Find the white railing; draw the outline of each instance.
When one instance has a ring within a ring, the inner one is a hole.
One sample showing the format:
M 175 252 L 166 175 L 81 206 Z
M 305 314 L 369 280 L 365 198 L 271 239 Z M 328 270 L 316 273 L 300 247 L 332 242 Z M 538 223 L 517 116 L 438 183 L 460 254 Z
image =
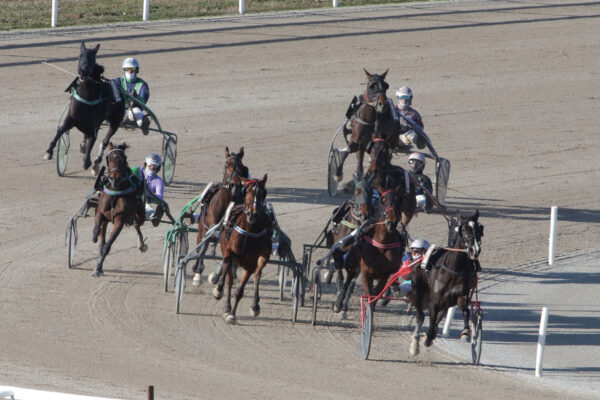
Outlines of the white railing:
M 52 27 L 56 27 L 58 24 L 58 0 L 52 0 L 51 26 Z M 143 4 L 142 21 L 149 21 L 149 16 L 150 0 L 144 0 Z M 239 14 L 243 15 L 245 11 L 245 0 L 238 0 L 239 4 Z M 332 7 L 336 8 L 339 4 L 339 0 L 332 0 Z

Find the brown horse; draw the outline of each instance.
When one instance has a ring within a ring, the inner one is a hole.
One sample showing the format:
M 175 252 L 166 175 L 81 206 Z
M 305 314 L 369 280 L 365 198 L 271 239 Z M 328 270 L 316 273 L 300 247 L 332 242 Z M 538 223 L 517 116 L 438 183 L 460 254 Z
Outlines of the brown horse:
M 125 109 L 123 101 L 115 102 L 110 83 L 102 77 L 105 68 L 100 65 L 96 64 L 96 57 L 100 44 L 91 49 L 86 49 L 84 42 L 81 42 L 78 70 L 78 76 L 65 91 L 71 91 L 72 95 L 66 116 L 57 131 L 46 152 L 44 159 L 49 161 L 53 156 L 53 150 L 62 134 L 74 127 L 81 131 L 84 135 L 84 140 L 82 148 L 84 155 L 83 167 L 86 171 L 92 164 L 90 154 L 96 140 L 99 127 L 105 119 L 109 124 L 107 135 L 108 139 L 116 132 L 124 116 Z
M 416 325 L 412 338 L 410 350 L 411 356 L 419 353 L 420 330 L 424 320 L 424 310 L 427 306 L 429 310 L 429 327 L 424 345 L 430 347 L 437 334 L 438 325 L 450 307 L 457 305 L 463 313 L 464 319 L 464 328 L 461 335 L 461 339 L 470 340 L 470 330 L 469 325 L 470 311 L 468 306 L 469 300 L 469 294 L 473 288 L 480 267 L 478 259 L 481 249 L 481 239 L 484 227 L 478 221 L 480 211 L 476 211 L 471 217 L 463 217 L 459 212 L 449 225 L 449 242 L 450 248 L 440 248 L 432 249 L 429 258 L 426 254 L 422 264 L 425 269 L 419 268 L 415 270 L 412 281 L 414 305 L 416 310 Z
M 266 173 L 262 180 L 244 180 L 244 204 L 235 206 L 231 212 L 229 220 L 220 238 L 221 251 L 223 256 L 223 272 L 213 292 L 214 297 L 218 299 L 222 297 L 225 280 L 227 280 L 227 298 L 223 317 L 229 323 L 234 324 L 236 320 L 236 312 L 238 304 L 244 293 L 244 288 L 251 275 L 254 275 L 255 288 L 254 299 L 251 309 L 251 316 L 258 316 L 260 312 L 259 299 L 259 285 L 262 271 L 269 260 L 272 249 L 273 222 L 267 212 L 265 202 L 267 193 L 265 187 L 267 176 Z M 236 293 L 233 308 L 231 304 L 231 290 L 233 283 L 233 273 L 236 266 L 243 267 L 243 273 Z
M 380 137 L 375 137 L 369 147 L 371 162 L 366 177 L 370 181 L 373 188 L 381 192 L 386 190 L 391 187 L 395 187 L 399 186 L 403 189 L 400 193 L 401 209 L 401 222 L 403 227 L 406 228 L 414 215 L 416 210 L 415 184 L 410 180 L 409 172 L 400 167 L 395 166 L 391 163 L 392 153 L 389 141 Z
M 359 239 L 349 250 L 344 263 L 344 267 L 348 273 L 343 286 L 337 293 L 333 311 L 335 312 L 346 311 L 349 298 L 351 294 L 350 285 L 360 272 L 364 294 L 369 295 L 378 294 L 382 290 L 390 276 L 396 272 L 401 264 L 405 246 L 405 236 L 396 229 L 400 220 L 401 196 L 403 187 L 392 188 L 381 193 L 381 200 L 378 212 L 380 216 L 377 222 L 366 229 Z
M 393 118 L 390 102 L 387 100 L 386 92 L 389 86 L 385 80 L 388 70 L 381 74 L 370 74 L 365 68 L 364 70 L 368 80 L 365 91 L 359 104 L 351 106 L 357 109 L 349 116 L 352 126 L 351 135 L 346 151 L 342 151 L 338 153 L 337 168 L 335 179 L 339 181 L 343 180 L 343 164 L 348 154 L 357 152 L 358 167 L 355 174 L 358 178 L 362 178 L 363 172 L 363 161 L 365 152 L 374 135 L 377 134 L 382 137 L 390 137 L 398 135 L 393 135 L 393 131 L 397 128 Z
M 138 249 L 144 253 L 147 249 L 140 227 L 144 223 L 145 215 L 143 204 L 139 199 L 140 193 L 143 189 L 143 181 L 133 175 L 128 165 L 125 150 L 128 145 L 124 143 L 115 147 L 109 142 L 107 158 L 108 177 L 100 195 L 99 201 L 95 216 L 95 223 L 93 231 L 93 243 L 97 242 L 100 235 L 100 256 L 93 276 L 97 277 L 103 274 L 103 263 L 110 250 L 112 245 L 125 225 L 134 224 L 138 237 Z M 108 222 L 113 222 L 113 228 L 108 241 L 105 240 Z
M 225 147 L 225 163 L 222 181 L 220 185 L 216 185 L 210 188 L 202 200 L 202 205 L 198 221 L 199 227 L 198 226 L 197 244 L 201 243 L 207 231 L 216 224 L 220 222 L 223 217 L 230 202 L 232 201 L 236 204 L 243 203 L 242 190 L 242 178 L 248 178 L 248 168 L 243 164 L 242 160 L 244 156 L 244 147 L 240 148 L 237 154 L 229 151 L 228 147 Z M 201 275 L 204 269 L 203 258 L 208 247 L 208 243 L 198 250 L 200 256 L 193 268 L 194 276 L 193 283 L 197 285 L 201 282 Z M 213 245 L 217 242 L 218 238 L 214 238 Z

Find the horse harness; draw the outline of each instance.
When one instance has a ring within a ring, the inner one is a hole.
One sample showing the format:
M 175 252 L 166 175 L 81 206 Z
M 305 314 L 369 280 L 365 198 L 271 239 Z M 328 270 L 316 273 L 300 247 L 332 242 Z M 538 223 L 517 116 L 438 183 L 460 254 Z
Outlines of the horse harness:
M 129 184 L 127 188 L 119 190 L 110 189 L 104 183 L 102 191 L 110 196 L 111 200 L 111 221 L 114 221 L 114 210 L 116 198 L 123 197 L 135 192 L 139 189 L 139 184 L 144 185 L 145 183 L 143 177 L 136 176 L 132 173 L 127 173 L 126 178 L 120 178 L 118 182 L 117 182 L 111 177 L 112 173 L 120 171 L 119 167 L 113 168 L 108 171 L 108 182 L 112 184 L 113 187 L 118 187 L 118 184 L 126 180 Z M 124 156 L 124 151 L 118 148 L 110 150 L 106 157 L 107 166 L 109 163 L 109 157 L 114 152 L 121 152 Z M 118 164 L 121 165 L 121 160 L 117 160 Z

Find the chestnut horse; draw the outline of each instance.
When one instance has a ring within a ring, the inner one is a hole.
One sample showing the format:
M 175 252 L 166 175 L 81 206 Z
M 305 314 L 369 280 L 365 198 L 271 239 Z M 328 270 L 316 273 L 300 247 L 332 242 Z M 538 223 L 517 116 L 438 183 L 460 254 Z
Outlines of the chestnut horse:
M 379 294 L 387 282 L 388 278 L 397 271 L 402 262 L 402 257 L 404 253 L 406 242 L 405 236 L 397 230 L 397 226 L 400 221 L 400 210 L 402 202 L 403 187 L 398 187 L 381 192 L 381 201 L 377 212 L 380 216 L 377 222 L 366 228 L 357 241 L 349 250 L 344 263 L 344 267 L 348 273 L 343 286 L 337 293 L 333 309 L 334 312 L 347 311 L 348 301 L 351 294 L 350 285 L 360 272 L 364 294 L 368 295 Z
M 213 296 L 218 299 L 222 298 L 225 279 L 227 283 L 227 296 L 224 314 L 223 316 L 227 323 L 235 324 L 237 307 L 244 293 L 244 288 L 251 275 L 254 275 L 255 289 L 253 303 L 251 307 L 251 316 L 258 316 L 260 312 L 259 299 L 259 285 L 262 271 L 269 260 L 272 249 L 273 222 L 267 212 L 265 202 L 267 193 L 265 187 L 267 176 L 266 173 L 262 180 L 244 180 L 244 204 L 236 206 L 232 209 L 229 220 L 220 238 L 221 251 L 223 256 L 223 272 L 216 287 L 213 291 Z M 234 277 L 233 273 L 236 266 L 243 267 L 243 273 L 236 293 L 233 308 L 231 304 L 231 291 Z
M 358 164 L 355 176 L 362 179 L 363 171 L 363 161 L 365 152 L 374 135 L 377 134 L 382 137 L 389 137 L 398 136 L 393 134 L 394 130 L 397 128 L 393 118 L 390 101 L 387 100 L 386 92 L 389 86 L 385 80 L 388 70 L 381 74 L 370 74 L 365 68 L 364 70 L 368 80 L 365 91 L 359 104 L 353 106 L 359 108 L 350 116 L 352 123 L 352 128 L 351 135 L 347 149 L 349 151 L 339 153 L 340 157 L 335 177 L 337 181 L 343 180 L 343 164 L 348 154 L 356 152 L 357 156 Z
M 144 253 L 147 249 L 140 227 L 144 223 L 145 215 L 143 203 L 140 199 L 140 194 L 143 190 L 143 177 L 137 177 L 133 175 L 128 165 L 125 150 L 128 146 L 124 143 L 115 147 L 111 142 L 108 147 L 109 151 L 106 158 L 109 173 L 101 192 L 95 216 L 95 223 L 93 231 L 93 243 L 97 242 L 100 235 L 100 256 L 93 276 L 97 277 L 103 274 L 103 263 L 110 250 L 112 245 L 125 225 L 134 225 L 138 236 L 138 249 Z M 105 240 L 108 222 L 113 222 L 113 227 L 108 241 Z
M 65 91 L 71 91 L 72 95 L 66 116 L 58 129 L 46 152 L 44 159 L 49 160 L 53 158 L 53 151 L 56 144 L 62 134 L 74 127 L 81 131 L 84 135 L 84 141 L 82 145 L 82 152 L 84 152 L 83 167 L 86 171 L 92 164 L 90 154 L 96 140 L 99 127 L 104 120 L 108 121 L 109 127 L 106 137 L 110 138 L 117 130 L 124 117 L 125 109 L 123 101 L 115 102 L 110 82 L 103 78 L 104 67 L 96 63 L 96 55 L 100 45 L 87 50 L 83 41 L 81 43 L 78 70 L 78 76 Z
M 244 156 L 244 147 L 240 148 L 237 154 L 229 151 L 228 147 L 225 147 L 225 164 L 223 174 L 222 184 L 211 187 L 202 200 L 203 203 L 198 221 L 198 226 L 197 245 L 201 242 L 205 234 L 211 227 L 220 222 L 223 217 L 230 202 L 232 201 L 236 204 L 243 203 L 241 178 L 248 178 L 248 168 L 243 164 L 242 160 Z M 200 258 L 198 258 L 193 268 L 194 276 L 193 283 L 197 285 L 201 282 L 201 275 L 204 269 L 203 258 L 208 247 L 208 243 L 199 250 Z M 213 244 L 216 244 L 218 238 L 214 238 Z
M 469 325 L 470 311 L 468 305 L 470 292 L 474 286 L 477 274 L 480 269 L 478 258 L 481 250 L 481 239 L 484 227 L 478 221 L 480 211 L 476 211 L 471 217 L 465 217 L 458 212 L 456 219 L 452 219 L 449 225 L 449 242 L 450 248 L 432 248 L 426 255 L 422 263 L 422 267 L 415 270 L 412 281 L 414 304 L 416 311 L 416 326 L 413 333 L 410 351 L 411 355 L 417 355 L 419 351 L 420 330 L 424 320 L 424 310 L 427 306 L 429 310 L 429 327 L 424 345 L 430 347 L 437 334 L 438 325 L 450 307 L 457 305 L 463 313 L 464 319 L 464 328 L 461 334 L 461 339 L 470 340 L 470 330 Z

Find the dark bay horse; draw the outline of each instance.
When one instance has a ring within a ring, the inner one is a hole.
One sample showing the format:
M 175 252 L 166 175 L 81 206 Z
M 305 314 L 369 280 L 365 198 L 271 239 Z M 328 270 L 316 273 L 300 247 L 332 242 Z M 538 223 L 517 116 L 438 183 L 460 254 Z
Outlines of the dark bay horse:
M 225 280 L 227 284 L 227 297 L 224 314 L 226 322 L 232 324 L 236 323 L 236 311 L 240 300 L 243 296 L 245 286 L 251 275 L 254 275 L 255 290 L 253 303 L 251 307 L 251 316 L 258 316 L 260 312 L 259 299 L 259 285 L 262 271 L 269 260 L 272 249 L 273 222 L 267 212 L 265 202 L 267 193 L 265 186 L 267 179 L 266 173 L 262 180 L 244 180 L 244 204 L 235 206 L 232 210 L 227 224 L 220 238 L 221 251 L 223 256 L 223 272 L 213 292 L 214 297 L 218 299 L 222 297 Z M 231 291 L 233 283 L 233 269 L 238 266 L 243 268 L 243 273 L 236 293 L 233 308 L 231 304 Z
M 202 200 L 203 205 L 201 209 L 198 221 L 198 227 L 197 244 L 199 244 L 208 230 L 216 224 L 220 222 L 224 215 L 231 200 L 236 204 L 240 204 L 243 202 L 242 189 L 242 178 L 248 178 L 249 172 L 247 167 L 243 164 L 242 160 L 244 156 L 244 147 L 242 146 L 237 153 L 231 152 L 225 146 L 225 164 L 223 174 L 223 178 L 221 184 L 212 186 L 207 192 Z M 199 249 L 200 258 L 198 258 L 193 268 L 194 276 L 193 282 L 199 285 L 201 278 L 201 274 L 204 269 L 203 258 L 209 244 Z M 219 238 L 215 238 L 215 244 Z
M 387 98 L 386 93 L 389 86 L 385 80 L 388 70 L 381 74 L 371 74 L 364 68 L 367 79 L 367 85 L 360 104 L 356 105 L 358 108 L 355 113 L 351 116 L 352 124 L 352 129 L 347 150 L 347 152 L 341 152 L 336 173 L 336 180 L 341 181 L 343 178 L 343 164 L 348 154 L 356 152 L 358 164 L 355 176 L 361 178 L 363 174 L 363 161 L 365 152 L 374 135 L 377 134 L 383 137 L 392 137 L 395 126 L 390 103 Z
M 54 147 L 62 134 L 74 127 L 81 131 L 84 136 L 84 144 L 81 150 L 84 152 L 83 167 L 86 171 L 92 164 L 90 155 L 96 139 L 99 127 L 104 120 L 108 121 L 109 127 L 106 137 L 110 138 L 117 130 L 124 116 L 125 109 L 123 101 L 115 102 L 110 82 L 103 78 L 104 67 L 96 63 L 96 55 L 100 45 L 87 50 L 83 41 L 81 42 L 78 70 L 78 76 L 66 90 L 72 93 L 66 116 L 57 131 L 46 152 L 44 160 L 52 160 Z
M 93 240 L 95 244 L 100 236 L 100 256 L 93 276 L 97 277 L 103 274 L 103 263 L 110 250 L 112 245 L 125 225 L 134 225 L 138 236 L 138 249 L 144 253 L 147 249 L 140 227 L 145 221 L 145 211 L 140 196 L 143 189 L 143 181 L 133 176 L 127 162 L 125 151 L 128 145 L 124 143 L 115 147 L 110 142 L 108 148 L 109 152 L 106 157 L 107 162 L 108 174 L 105 185 L 103 186 L 95 216 L 95 223 L 93 231 Z M 112 221 L 113 227 L 109 239 L 105 239 L 108 223 Z
M 449 248 L 438 248 L 431 250 L 430 256 L 426 255 L 422 264 L 426 269 L 416 268 L 412 281 L 414 306 L 416 310 L 416 325 L 412 338 L 410 350 L 411 356 L 419 353 L 420 330 L 424 320 L 424 310 L 427 306 L 429 310 L 429 327 L 424 345 L 430 347 L 437 334 L 438 325 L 450 307 L 457 305 L 463 313 L 464 319 L 464 328 L 461 334 L 461 339 L 466 340 L 470 339 L 470 330 L 469 325 L 470 311 L 468 305 L 470 292 L 474 285 L 479 267 L 478 257 L 481 250 L 481 239 L 483 235 L 483 226 L 478 221 L 480 211 L 476 211 L 472 216 L 465 217 L 458 212 L 456 219 L 452 219 L 453 223 L 449 223 Z M 430 270 L 428 278 L 426 274 Z
M 379 216 L 378 221 L 365 229 L 359 239 L 349 250 L 344 263 L 344 267 L 348 273 L 341 289 L 337 292 L 333 312 L 346 311 L 351 293 L 350 289 L 353 280 L 360 274 L 364 294 L 369 295 L 379 294 L 387 282 L 388 278 L 397 271 L 402 262 L 402 258 L 406 244 L 405 234 L 399 232 L 397 228 L 400 221 L 401 195 L 403 188 L 398 187 L 386 190 L 380 194 L 381 198 L 377 212 Z
M 398 166 L 394 166 L 391 162 L 392 157 L 391 146 L 388 140 L 381 137 L 375 137 L 369 146 L 369 152 L 371 160 L 366 177 L 370 182 L 372 187 L 381 192 L 386 190 L 391 187 L 401 186 L 402 190 L 399 194 L 401 203 L 400 207 L 402 227 L 406 228 L 414 215 L 416 210 L 415 184 L 410 180 L 409 172 Z

